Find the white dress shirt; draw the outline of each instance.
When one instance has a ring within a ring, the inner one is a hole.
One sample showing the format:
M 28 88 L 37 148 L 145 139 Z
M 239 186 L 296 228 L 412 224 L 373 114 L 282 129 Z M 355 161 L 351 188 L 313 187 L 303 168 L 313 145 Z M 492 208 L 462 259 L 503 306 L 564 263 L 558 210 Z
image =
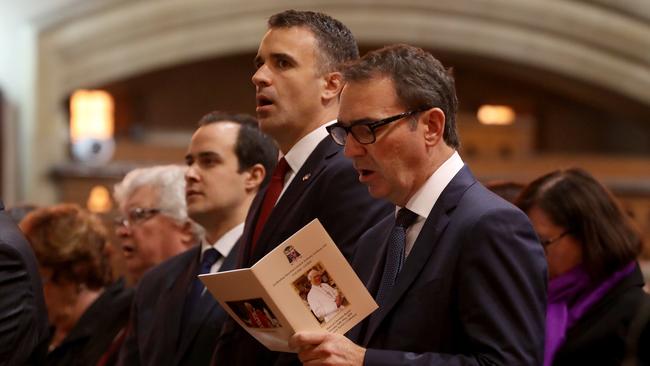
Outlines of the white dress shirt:
M 289 185 L 294 178 L 296 174 L 321 141 L 329 135 L 325 127 L 335 122 L 335 120 L 320 126 L 306 135 L 297 142 L 284 156 L 290 168 L 285 176 L 283 189 L 277 200 L 282 196 Z
M 456 174 L 462 169 L 464 163 L 457 152 L 454 152 L 425 182 L 408 201 L 405 207 L 418 215 L 418 219 L 406 230 L 405 256 L 408 256 L 429 214 L 443 191 Z M 396 213 L 401 208 L 396 207 Z
M 217 250 L 221 254 L 221 258 L 216 261 L 211 268 L 210 273 L 217 273 L 226 258 L 234 246 L 243 233 L 244 224 L 243 222 L 230 230 L 226 233 L 214 243 L 212 244 L 207 243 L 205 237 L 202 241 L 201 246 L 201 261 L 203 258 L 203 256 L 206 250 L 213 248 Z

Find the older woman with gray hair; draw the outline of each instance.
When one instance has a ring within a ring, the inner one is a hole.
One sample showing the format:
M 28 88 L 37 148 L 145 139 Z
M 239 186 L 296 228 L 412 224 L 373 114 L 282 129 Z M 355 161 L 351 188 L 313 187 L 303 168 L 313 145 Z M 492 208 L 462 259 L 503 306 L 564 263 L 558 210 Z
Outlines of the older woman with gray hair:
M 185 196 L 185 182 L 184 175 L 187 167 L 176 165 L 164 165 L 131 170 L 114 188 L 114 197 L 118 204 L 121 216 L 115 219 L 115 229 L 131 282 L 137 282 L 148 269 L 173 256 L 177 255 L 198 242 L 203 230 L 188 217 Z

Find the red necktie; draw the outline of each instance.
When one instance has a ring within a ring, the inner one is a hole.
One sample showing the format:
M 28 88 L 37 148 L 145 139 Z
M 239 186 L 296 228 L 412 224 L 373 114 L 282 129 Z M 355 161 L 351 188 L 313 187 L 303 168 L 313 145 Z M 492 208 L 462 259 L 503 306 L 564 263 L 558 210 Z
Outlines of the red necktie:
M 283 188 L 285 175 L 289 171 L 290 167 L 283 156 L 279 161 L 273 173 L 263 200 L 255 228 L 251 249 L 251 256 L 257 244 L 257 241 L 271 212 L 277 201 Z

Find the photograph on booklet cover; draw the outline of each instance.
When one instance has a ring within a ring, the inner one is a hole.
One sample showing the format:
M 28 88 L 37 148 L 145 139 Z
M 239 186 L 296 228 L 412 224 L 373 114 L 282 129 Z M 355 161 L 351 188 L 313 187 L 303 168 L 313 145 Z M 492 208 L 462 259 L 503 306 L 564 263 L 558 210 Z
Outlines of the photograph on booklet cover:
M 315 219 L 274 249 L 251 267 L 202 275 L 198 276 L 213 296 L 239 325 L 261 343 L 272 351 L 295 352 L 287 346 L 289 338 L 298 331 L 309 330 L 325 330 L 336 333 L 344 334 L 376 309 L 377 305 L 319 221 Z
M 322 324 L 327 322 L 334 318 L 337 313 L 347 304 L 345 297 L 338 288 L 335 282 L 325 269 L 322 263 L 318 263 L 293 282 L 293 286 L 302 300 L 304 305 L 308 307 L 316 319 Z
M 236 301 L 228 301 L 226 302 L 233 312 L 238 316 L 240 320 L 248 326 L 254 328 L 275 328 L 280 326 L 278 321 L 262 298 L 254 298 L 256 299 L 251 299 Z

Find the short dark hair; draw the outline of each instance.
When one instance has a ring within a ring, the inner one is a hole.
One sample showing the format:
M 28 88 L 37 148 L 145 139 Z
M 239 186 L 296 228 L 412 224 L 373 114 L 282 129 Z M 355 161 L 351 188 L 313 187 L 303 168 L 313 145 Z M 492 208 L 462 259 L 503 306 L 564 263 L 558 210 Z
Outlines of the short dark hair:
M 231 122 L 239 125 L 240 127 L 235 146 L 235 151 L 238 161 L 240 172 L 249 168 L 256 164 L 260 164 L 264 166 L 266 173 L 264 180 L 261 186 L 264 186 L 270 180 L 272 172 L 278 160 L 278 148 L 275 140 L 260 130 L 258 121 L 253 117 L 247 114 L 235 114 L 218 111 L 214 111 L 207 114 L 200 119 L 198 123 L 199 127 L 215 123 L 226 122 Z
M 313 33 L 316 39 L 318 48 L 318 54 L 321 72 L 325 73 L 337 70 L 345 62 L 359 58 L 359 52 L 357 43 L 351 31 L 340 21 L 322 13 L 310 11 L 287 10 L 271 16 L 268 21 L 268 28 L 280 28 L 303 27 L 307 28 Z
M 538 178 L 525 187 L 516 201 L 517 206 L 527 213 L 534 207 L 541 209 L 555 225 L 561 226 L 581 243 L 583 254 L 583 263 L 593 279 L 602 279 L 620 269 L 638 256 L 641 250 L 641 238 L 630 219 L 621 208 L 618 202 L 609 191 L 587 172 L 577 167 L 565 170 L 557 170 Z
M 460 146 L 455 120 L 458 104 L 455 88 L 455 83 L 451 71 L 446 69 L 434 56 L 420 48 L 404 44 L 394 44 L 367 53 L 361 59 L 347 63 L 342 70 L 343 75 L 346 82 L 363 82 L 374 78 L 387 77 L 392 80 L 400 103 L 409 110 L 438 107 L 445 113 L 445 125 L 443 137 L 446 144 L 456 149 Z

